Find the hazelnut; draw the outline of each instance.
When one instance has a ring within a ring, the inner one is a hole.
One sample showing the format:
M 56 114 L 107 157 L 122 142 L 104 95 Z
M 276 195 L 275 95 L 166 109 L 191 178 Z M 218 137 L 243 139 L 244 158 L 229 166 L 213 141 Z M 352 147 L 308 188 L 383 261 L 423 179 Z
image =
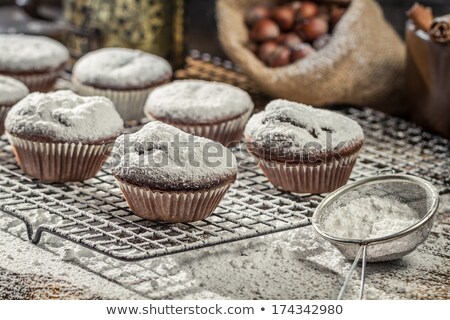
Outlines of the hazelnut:
M 317 38 L 313 43 L 313 45 L 314 49 L 319 50 L 323 48 L 329 43 L 331 39 L 331 35 L 327 33 Z
M 288 30 L 292 28 L 294 24 L 295 13 L 293 9 L 286 5 L 286 6 L 279 7 L 274 9 L 272 13 L 272 18 L 278 25 L 282 30 Z
M 311 42 L 312 42 L 316 39 L 322 35 L 327 33 L 329 29 L 328 23 L 324 20 L 320 18 L 316 17 L 315 17 L 304 22 L 301 28 L 298 32 L 301 38 L 306 41 Z
M 270 67 L 280 67 L 288 65 L 290 62 L 291 50 L 283 46 L 280 45 L 276 47 L 276 48 L 273 52 L 269 59 L 268 58 L 267 65 Z
M 285 46 L 290 49 L 292 49 L 297 45 L 303 42 L 298 35 L 292 32 L 288 33 L 279 35 L 281 36 L 277 39 L 277 43 L 281 44 Z
M 278 25 L 276 23 L 269 19 L 263 19 L 259 21 L 253 26 L 253 27 L 250 34 L 251 39 L 255 41 L 263 41 L 275 39 L 279 36 L 280 32 Z
M 296 16 L 296 20 L 298 21 L 311 18 L 317 15 L 318 13 L 318 6 L 314 2 L 308 1 L 304 1 L 301 5 L 297 12 Z
M 312 45 L 305 43 L 303 43 L 298 45 L 292 50 L 291 57 L 291 62 L 294 62 L 300 60 L 304 58 L 315 51 L 311 46 Z
M 272 41 L 268 41 L 264 43 L 259 47 L 258 54 L 259 59 L 266 63 L 267 63 L 269 59 L 272 55 L 275 50 L 278 46 L 276 42 Z
M 261 5 L 257 5 L 246 12 L 245 17 L 245 22 L 246 22 L 248 26 L 252 26 L 257 22 L 262 19 L 268 18 L 270 15 L 270 9 L 265 6 Z
M 346 12 L 346 8 L 334 6 L 331 8 L 330 15 L 330 25 L 334 27 L 339 21 L 345 13 Z

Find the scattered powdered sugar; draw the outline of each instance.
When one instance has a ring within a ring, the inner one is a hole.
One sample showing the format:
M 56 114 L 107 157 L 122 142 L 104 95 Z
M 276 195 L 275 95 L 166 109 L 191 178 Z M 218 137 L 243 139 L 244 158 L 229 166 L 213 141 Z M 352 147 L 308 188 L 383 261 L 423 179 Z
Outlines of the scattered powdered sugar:
M 102 97 L 85 97 L 79 96 L 71 91 L 65 90 L 49 93 L 32 93 L 22 100 L 11 109 L 6 118 L 5 125 L 7 132 L 18 135 L 31 135 L 44 138 L 52 139 L 56 141 L 73 142 L 95 142 L 116 137 L 123 131 L 123 122 L 116 110 L 113 104 L 109 99 Z
M 62 218 L 56 215 L 50 213 L 42 209 L 38 209 L 34 210 L 30 210 L 28 213 L 26 218 L 34 230 L 43 225 L 49 225 L 54 226 L 58 225 L 62 223 Z M 8 230 L 8 232 L 15 236 L 19 237 L 26 241 L 27 238 L 27 229 L 25 224 L 20 220 L 16 218 L 8 216 L 2 216 L 2 221 L 0 227 Z
M 140 185 L 151 186 L 157 189 L 164 190 L 168 188 L 172 190 L 193 190 L 201 188 L 206 188 L 218 185 L 225 178 L 229 178 L 237 174 L 237 164 L 235 156 L 231 151 L 220 144 L 208 139 L 191 135 L 169 125 L 156 121 L 149 123 L 136 133 L 123 135 L 117 139 L 112 155 L 117 161 L 113 169 L 113 173 L 127 181 Z
M 25 226 L 20 220 L 1 213 L 0 230 L 11 231 L 12 222 L 22 225 L 22 240 L 0 231 L 0 255 L 6 259 L 0 259 L 0 267 L 20 273 L 50 275 L 58 279 L 63 279 L 103 298 L 118 299 L 143 298 L 154 299 L 335 299 L 351 264 L 332 245 L 315 233 L 311 226 L 237 242 L 139 262 L 129 263 L 116 260 L 62 240 L 45 233 L 40 244 L 46 251 L 25 241 Z M 448 273 L 448 258 L 444 255 L 449 243 L 444 224 L 435 225 L 435 231 L 426 242 L 413 253 L 401 259 L 385 263 L 368 264 L 368 271 L 366 275 L 366 298 L 379 299 L 440 299 L 448 297 L 448 287 L 445 280 Z M 353 299 L 358 298 L 359 274 L 355 271 L 344 298 Z M 441 211 L 442 215 L 448 217 L 448 211 Z M 29 214 L 44 214 L 41 210 Z M 5 286 L 14 285 L 6 282 Z
M 343 142 L 349 144 L 363 140 L 364 136 L 362 129 L 357 122 L 347 117 L 331 111 L 322 109 L 318 109 L 302 104 L 280 99 L 271 102 L 266 106 L 265 110 L 252 116 L 247 124 L 245 131 L 245 137 L 249 140 L 262 144 L 264 146 L 271 146 L 275 143 L 282 142 L 281 147 L 286 148 L 291 152 L 296 153 L 301 153 L 306 147 L 331 150 L 336 148 Z
M 0 105 L 6 105 L 18 102 L 20 100 L 26 96 L 29 92 L 28 88 L 21 82 L 11 77 L 4 76 L 0 75 Z
M 62 44 L 52 39 L 46 37 L 38 36 L 4 34 L 0 34 L 0 71 L 18 72 L 37 71 L 44 71 L 50 68 L 57 68 L 69 60 L 69 52 Z
M 156 118 L 165 118 L 176 122 L 187 123 L 208 123 L 208 122 L 233 118 L 243 114 L 253 109 L 253 103 L 248 93 L 241 89 L 228 84 L 216 82 L 200 80 L 179 80 L 157 88 L 151 92 L 147 100 L 145 111 Z
M 394 199 L 390 199 L 373 196 L 367 196 L 359 199 L 354 199 L 344 206 L 332 208 L 327 215 L 323 222 L 323 229 L 328 233 L 337 237 L 351 239 L 367 239 L 380 237 L 390 235 L 406 229 L 419 221 L 419 216 L 417 212 L 407 205 Z
M 345 275 L 351 265 L 334 247 L 319 236 L 309 226 L 294 230 L 244 241 L 233 244 L 204 249 L 193 255 L 180 255 L 177 259 L 192 276 L 200 287 L 233 299 L 332 299 L 336 298 Z M 356 274 L 350 284 L 347 297 L 356 297 L 358 288 Z
M 81 260 L 79 259 L 86 258 L 90 258 L 95 257 L 94 253 L 95 252 L 90 249 L 88 249 L 83 247 L 79 248 L 72 248 L 68 247 L 70 248 L 65 248 L 62 253 L 61 260 L 66 261 L 72 261 L 77 262 Z
M 111 87 L 111 89 L 138 89 L 155 84 L 170 78 L 172 74 L 172 69 L 169 63 L 164 59 L 158 56 L 138 50 L 122 48 L 105 48 L 87 54 L 80 59 L 75 65 L 73 69 L 73 78 L 83 84 L 99 87 Z
M 54 236 L 47 234 L 42 234 L 41 244 L 46 250 L 29 242 L 27 238 L 25 224 L 20 220 L 0 212 L 0 256 L 5 257 L 0 260 L 0 270 L 7 270 L 14 274 L 32 277 L 48 276 L 52 279 L 43 278 L 42 288 L 36 288 L 36 293 L 43 291 L 55 294 L 60 298 L 79 299 L 83 290 L 92 295 L 85 294 L 88 299 L 94 294 L 98 297 L 114 299 L 142 298 L 142 297 L 109 280 L 87 271 L 74 264 L 61 261 L 60 255 L 47 251 L 61 251 L 72 250 L 76 251 L 77 261 L 71 260 L 73 262 L 81 262 L 81 256 L 88 256 L 78 252 L 86 249 L 75 246 Z M 52 225 L 59 223 L 60 217 L 47 213 L 43 210 L 39 209 L 26 212 L 33 218 L 32 224 L 34 229 L 43 224 Z M 16 287 L 14 279 L 0 279 L 0 297 L 6 292 L 20 299 L 28 299 L 27 293 L 23 291 L 21 285 Z M 61 285 L 60 281 L 67 281 L 75 287 L 76 291 L 60 292 L 55 293 L 54 289 Z M 105 261 L 106 257 L 102 256 L 95 261 L 95 265 L 100 265 L 100 261 Z M 91 257 L 88 262 L 94 263 Z

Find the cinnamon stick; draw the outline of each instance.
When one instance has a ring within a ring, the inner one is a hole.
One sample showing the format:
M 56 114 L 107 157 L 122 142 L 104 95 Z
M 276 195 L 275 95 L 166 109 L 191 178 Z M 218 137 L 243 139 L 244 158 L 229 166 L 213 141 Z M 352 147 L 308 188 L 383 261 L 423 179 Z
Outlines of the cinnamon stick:
M 435 42 L 444 44 L 449 43 L 450 43 L 450 14 L 448 14 L 443 16 L 435 18 L 432 23 L 429 32 L 430 36 Z
M 432 10 L 430 7 L 426 7 L 417 3 L 416 3 L 406 12 L 407 16 L 411 19 L 416 26 L 418 28 L 426 32 L 430 30 L 433 20 L 433 15 Z

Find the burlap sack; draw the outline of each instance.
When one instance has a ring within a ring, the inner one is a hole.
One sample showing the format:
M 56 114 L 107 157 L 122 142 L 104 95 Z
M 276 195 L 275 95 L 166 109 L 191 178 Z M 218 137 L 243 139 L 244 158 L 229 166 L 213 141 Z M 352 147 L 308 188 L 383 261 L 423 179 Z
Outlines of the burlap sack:
M 248 30 L 244 22 L 244 12 L 257 3 L 272 3 L 280 1 L 256 0 L 217 0 L 217 14 L 219 37 L 225 51 L 232 60 L 269 95 L 318 106 L 337 103 L 378 106 L 398 94 L 403 85 L 404 77 L 405 48 L 400 38 L 386 21 L 379 5 L 374 0 L 354 0 L 334 30 L 332 39 L 326 47 L 295 63 L 284 67 L 276 68 L 266 67 L 245 45 L 248 41 Z

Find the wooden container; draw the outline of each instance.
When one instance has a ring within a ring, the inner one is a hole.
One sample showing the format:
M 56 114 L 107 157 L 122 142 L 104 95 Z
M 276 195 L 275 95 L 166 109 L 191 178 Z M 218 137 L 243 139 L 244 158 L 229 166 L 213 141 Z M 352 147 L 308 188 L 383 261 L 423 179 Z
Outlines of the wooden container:
M 417 30 L 412 22 L 408 21 L 406 25 L 407 58 L 406 75 L 406 84 L 408 101 L 411 107 L 411 117 L 413 121 L 429 129 L 434 131 L 447 138 L 450 138 L 450 45 L 444 45 L 436 43 L 430 39 L 429 35 L 421 30 Z

